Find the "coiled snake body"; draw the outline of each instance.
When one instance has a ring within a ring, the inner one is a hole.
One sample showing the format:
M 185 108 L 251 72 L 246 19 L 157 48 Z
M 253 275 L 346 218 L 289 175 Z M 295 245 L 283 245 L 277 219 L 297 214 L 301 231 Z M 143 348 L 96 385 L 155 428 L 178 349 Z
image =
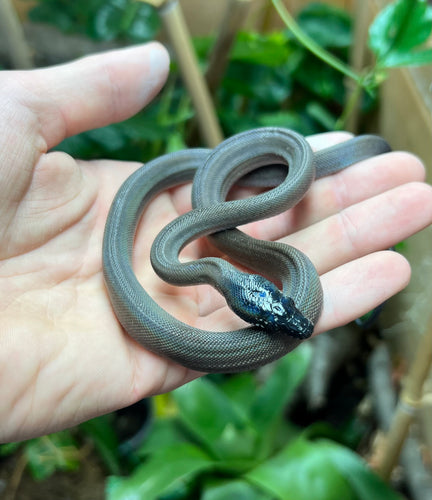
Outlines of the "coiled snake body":
M 314 154 L 304 137 L 290 130 L 279 128 L 262 128 L 238 134 L 225 141 L 213 150 L 191 149 L 166 155 L 152 161 L 131 175 L 123 184 L 115 197 L 107 219 L 103 244 L 103 267 L 105 280 L 115 313 L 126 331 L 147 349 L 189 368 L 207 372 L 235 372 L 257 368 L 284 355 L 311 335 L 322 309 L 322 292 L 319 277 L 312 263 L 303 253 L 288 245 L 254 239 L 235 228 L 242 224 L 276 215 L 296 205 L 307 191 L 314 179 L 332 174 L 356 162 L 390 150 L 388 143 L 376 136 L 360 136 Z M 252 326 L 234 331 L 214 332 L 197 329 L 177 320 L 160 307 L 147 293 L 138 281 L 132 269 L 132 254 L 135 231 L 143 210 L 158 192 L 193 179 L 192 210 L 171 222 L 157 237 L 152 247 L 151 256 L 153 267 L 162 278 L 176 285 L 209 283 L 225 295 L 228 305 Z M 246 274 L 222 259 L 209 257 L 190 262 L 180 262 L 177 255 L 185 245 L 201 236 L 208 236 L 212 243 L 239 263 L 260 274 Z M 225 201 L 229 190 L 242 177 L 275 188 L 248 199 Z M 283 284 L 281 291 L 267 278 Z

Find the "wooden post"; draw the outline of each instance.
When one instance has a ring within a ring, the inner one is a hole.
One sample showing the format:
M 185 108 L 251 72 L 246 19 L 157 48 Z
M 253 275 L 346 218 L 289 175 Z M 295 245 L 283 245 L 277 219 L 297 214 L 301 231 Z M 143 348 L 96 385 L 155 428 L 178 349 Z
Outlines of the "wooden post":
M 251 4 L 251 0 L 230 0 L 227 7 L 215 44 L 210 55 L 208 67 L 205 77 L 211 94 L 213 95 L 219 86 L 220 82 L 223 77 L 228 63 L 229 53 L 239 28 L 243 23 L 247 15 L 247 12 Z
M 401 393 L 398 405 L 390 429 L 386 438 L 384 452 L 382 456 L 382 460 L 377 469 L 378 474 L 385 480 L 389 480 L 392 471 L 398 461 L 401 450 L 409 431 L 410 426 L 415 416 L 418 409 L 421 405 L 423 385 L 431 369 L 432 357 L 432 321 L 429 321 L 429 328 L 421 338 L 419 343 L 417 352 L 409 372 L 407 376 L 405 386 Z
M 158 7 L 159 12 L 177 59 L 183 79 L 192 100 L 197 116 L 200 134 L 208 147 L 213 148 L 223 140 L 223 136 L 212 100 L 204 78 L 200 71 L 198 63 L 178 0 L 146 0 L 146 3 L 150 3 Z

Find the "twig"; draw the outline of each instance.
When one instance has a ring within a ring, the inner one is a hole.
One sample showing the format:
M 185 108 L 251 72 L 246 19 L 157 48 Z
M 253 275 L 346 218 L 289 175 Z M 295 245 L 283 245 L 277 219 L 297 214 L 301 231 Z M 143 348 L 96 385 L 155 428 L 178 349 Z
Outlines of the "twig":
M 350 52 L 350 64 L 357 72 L 361 73 L 365 65 L 368 30 L 368 21 L 369 11 L 368 4 L 362 0 L 356 0 L 355 5 L 354 18 L 354 30 L 353 41 Z M 355 133 L 357 132 L 360 112 L 360 101 L 363 91 L 363 89 L 359 82 L 354 83 L 350 80 L 346 82 L 347 93 L 346 104 L 343 114 L 338 121 L 338 128 L 344 128 L 349 131 Z
M 238 30 L 244 21 L 252 0 L 230 0 L 227 7 L 216 41 L 209 57 L 209 62 L 205 77 L 211 94 L 214 94 L 219 86 L 220 82 L 224 75 L 228 62 L 230 50 Z
M 200 131 L 207 146 L 213 148 L 223 140 L 223 135 L 217 117 L 213 103 L 203 76 L 200 71 L 198 63 L 178 0 L 140 0 L 157 6 L 162 20 L 179 64 L 183 80 L 187 88 L 194 106 L 199 124 Z
M 8 489 L 5 496 L 4 500 L 15 500 L 18 489 L 24 472 L 28 461 L 25 453 L 21 453 L 18 458 L 17 463 L 10 480 Z

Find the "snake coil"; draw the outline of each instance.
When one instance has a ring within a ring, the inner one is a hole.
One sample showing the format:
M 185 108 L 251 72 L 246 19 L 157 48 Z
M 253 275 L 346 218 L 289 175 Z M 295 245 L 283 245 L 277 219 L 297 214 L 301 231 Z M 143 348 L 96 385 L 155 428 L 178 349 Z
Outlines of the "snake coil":
M 335 173 L 354 163 L 391 150 L 388 144 L 378 136 L 360 136 L 314 154 L 303 136 L 288 129 L 267 127 L 238 134 L 225 141 L 213 150 L 201 149 L 184 150 L 157 158 L 133 173 L 123 184 L 114 199 L 107 220 L 103 243 L 103 267 L 105 280 L 115 314 L 127 333 L 149 350 L 189 368 L 207 372 L 236 372 L 257 368 L 286 354 L 311 335 L 321 313 L 322 291 L 319 277 L 312 263 L 303 253 L 288 245 L 255 239 L 238 230 L 237 226 L 276 215 L 294 206 L 303 198 L 314 179 Z M 181 285 L 209 283 L 223 294 L 231 308 L 252 326 L 233 331 L 215 332 L 197 329 L 172 317 L 155 302 L 139 283 L 132 268 L 132 254 L 135 232 L 143 210 L 157 193 L 176 185 L 193 180 L 192 210 L 174 220 L 157 236 L 151 251 L 152 264 L 159 276 L 172 284 Z M 178 256 L 183 247 L 200 236 L 207 236 L 215 246 L 235 260 L 258 274 L 248 274 L 240 271 L 223 259 L 208 257 L 191 262 L 180 262 Z M 251 182 L 274 188 L 249 199 L 226 201 L 229 189 L 241 179 L 247 179 Z M 281 290 L 274 285 L 273 281 L 282 283 Z

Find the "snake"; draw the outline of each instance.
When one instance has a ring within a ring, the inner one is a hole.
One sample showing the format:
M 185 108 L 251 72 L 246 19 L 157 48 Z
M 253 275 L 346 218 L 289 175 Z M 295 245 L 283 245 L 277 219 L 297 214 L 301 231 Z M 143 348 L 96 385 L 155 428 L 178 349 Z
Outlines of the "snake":
M 256 369 L 285 355 L 311 336 L 322 311 L 323 292 L 319 276 L 311 260 L 297 248 L 280 242 L 255 239 L 237 228 L 252 221 L 269 218 L 293 208 L 305 196 L 315 179 L 334 174 L 357 162 L 391 150 L 384 138 L 373 135 L 360 135 L 314 153 L 304 136 L 292 130 L 279 127 L 262 127 L 233 135 L 212 149 L 192 148 L 166 154 L 152 160 L 139 168 L 124 181 L 114 198 L 108 214 L 103 238 L 102 261 L 104 279 L 114 313 L 127 334 L 149 351 L 190 369 L 208 373 L 232 373 Z M 150 258 L 154 270 L 165 281 L 178 286 L 209 284 L 224 296 L 229 306 L 247 325 L 230 331 L 214 331 L 197 328 L 181 321 L 167 312 L 151 297 L 135 274 L 132 263 L 135 235 L 143 212 L 158 193 L 192 181 L 192 209 L 173 220 L 157 235 L 151 247 Z M 188 262 L 178 255 L 187 244 L 204 236 L 227 258 L 208 256 Z M 231 188 L 239 183 L 264 187 L 257 195 L 241 199 L 228 199 Z

